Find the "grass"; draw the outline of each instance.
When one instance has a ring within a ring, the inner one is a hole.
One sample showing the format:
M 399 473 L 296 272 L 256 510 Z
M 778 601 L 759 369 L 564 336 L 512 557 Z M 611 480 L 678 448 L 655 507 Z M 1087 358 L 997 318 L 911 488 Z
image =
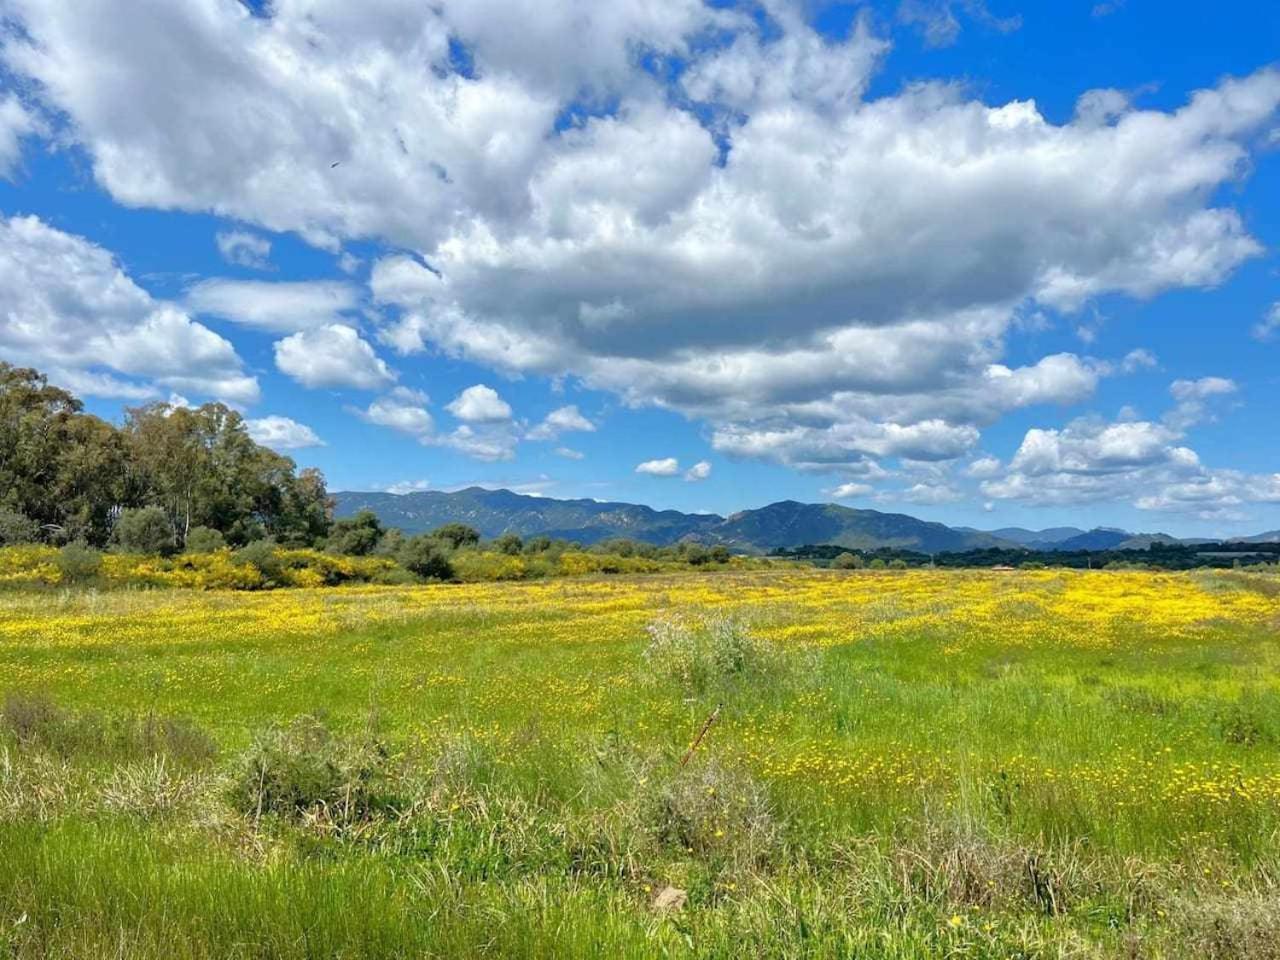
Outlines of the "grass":
M 1274 575 L 1101 572 L 806 572 L 791 569 L 501 584 L 299 590 L 268 594 L 168 591 L 6 591 L 0 606 L 0 958 L 57 957 L 852 957 L 1280 957 L 1280 596 Z M 685 908 L 660 913 L 651 904 L 667 885 L 687 892 Z M 687 768 L 679 760 L 716 705 L 722 710 Z

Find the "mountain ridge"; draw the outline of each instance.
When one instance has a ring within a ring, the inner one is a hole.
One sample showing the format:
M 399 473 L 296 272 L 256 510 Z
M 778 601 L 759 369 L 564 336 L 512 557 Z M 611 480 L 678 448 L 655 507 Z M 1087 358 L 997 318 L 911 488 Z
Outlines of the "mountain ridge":
M 1202 537 L 1181 540 L 1162 533 L 1137 534 L 1113 528 L 1056 527 L 1038 531 L 1014 526 L 987 531 L 927 521 L 905 514 L 847 507 L 831 503 L 805 503 L 787 499 L 725 516 L 656 509 L 643 504 L 589 499 L 558 499 L 474 486 L 454 491 L 429 490 L 404 493 L 345 491 L 334 493 L 335 516 L 347 516 L 369 508 L 387 525 L 412 533 L 424 532 L 449 522 L 469 523 L 488 539 L 511 531 L 524 536 L 542 535 L 590 544 L 615 537 L 627 537 L 664 546 L 686 540 L 725 545 L 740 552 L 765 553 L 775 549 L 814 545 L 834 545 L 866 550 L 890 547 L 929 553 L 960 552 L 991 547 L 1043 551 L 1146 549 L 1153 544 L 1203 542 Z M 1278 532 L 1234 539 L 1257 542 L 1280 536 Z

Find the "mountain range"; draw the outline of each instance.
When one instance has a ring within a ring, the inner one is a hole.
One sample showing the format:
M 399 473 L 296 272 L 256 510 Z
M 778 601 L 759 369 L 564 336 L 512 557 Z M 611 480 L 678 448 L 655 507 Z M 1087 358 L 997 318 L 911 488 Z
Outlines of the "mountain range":
M 386 525 L 411 533 L 425 532 L 448 522 L 468 523 L 488 539 L 511 531 L 523 536 L 543 535 L 591 544 L 610 538 L 623 537 L 664 545 L 690 540 L 725 545 L 738 552 L 764 553 L 777 548 L 830 544 L 866 550 L 888 547 L 931 553 L 954 552 L 996 547 L 1051 551 L 1146 549 L 1153 543 L 1196 543 L 1162 534 L 1136 534 L 1120 529 L 1060 527 L 1037 531 L 1014 527 L 985 531 L 924 521 L 909 515 L 787 500 L 726 516 L 655 509 L 643 505 L 587 499 L 564 500 L 471 486 L 457 491 L 421 491 L 402 494 L 379 492 L 335 492 L 335 516 L 346 517 L 368 508 Z M 1280 541 L 1280 530 L 1245 539 L 1252 543 Z

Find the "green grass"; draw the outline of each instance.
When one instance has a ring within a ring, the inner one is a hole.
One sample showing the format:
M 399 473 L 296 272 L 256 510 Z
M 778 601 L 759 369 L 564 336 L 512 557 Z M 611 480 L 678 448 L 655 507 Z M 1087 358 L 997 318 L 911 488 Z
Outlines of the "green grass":
M 289 596 L 164 593 L 7 593 L 0 597 L 0 677 L 9 677 L 0 742 L 0 957 L 570 957 L 1280 957 L 1280 601 L 1266 576 L 1174 577 L 1139 574 L 752 574 L 354 591 L 291 591 Z M 647 623 L 682 616 L 697 670 L 646 659 Z M 678 760 L 717 703 L 721 715 L 687 769 Z M 685 909 L 659 914 L 650 904 L 667 884 L 688 892 Z M 700 633 L 705 615 L 747 624 L 741 638 Z M 1073 590 L 1107 602 L 1092 612 L 1054 604 Z M 1135 595 L 1153 606 L 1148 619 L 1130 614 Z

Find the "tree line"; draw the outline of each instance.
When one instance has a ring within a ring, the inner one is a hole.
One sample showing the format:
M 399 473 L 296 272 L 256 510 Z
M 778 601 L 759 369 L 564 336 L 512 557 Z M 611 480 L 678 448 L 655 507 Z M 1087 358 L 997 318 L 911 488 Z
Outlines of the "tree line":
M 297 470 L 294 461 L 252 441 L 242 415 L 218 402 L 191 408 L 158 402 L 128 409 L 120 427 L 84 411 L 82 401 L 35 370 L 0 362 L 0 543 L 38 541 L 104 547 L 123 537 L 142 537 L 153 547 L 176 552 L 187 548 L 191 539 L 239 546 L 267 538 L 286 546 L 313 546 L 328 536 L 331 508 L 323 475 L 316 469 Z

